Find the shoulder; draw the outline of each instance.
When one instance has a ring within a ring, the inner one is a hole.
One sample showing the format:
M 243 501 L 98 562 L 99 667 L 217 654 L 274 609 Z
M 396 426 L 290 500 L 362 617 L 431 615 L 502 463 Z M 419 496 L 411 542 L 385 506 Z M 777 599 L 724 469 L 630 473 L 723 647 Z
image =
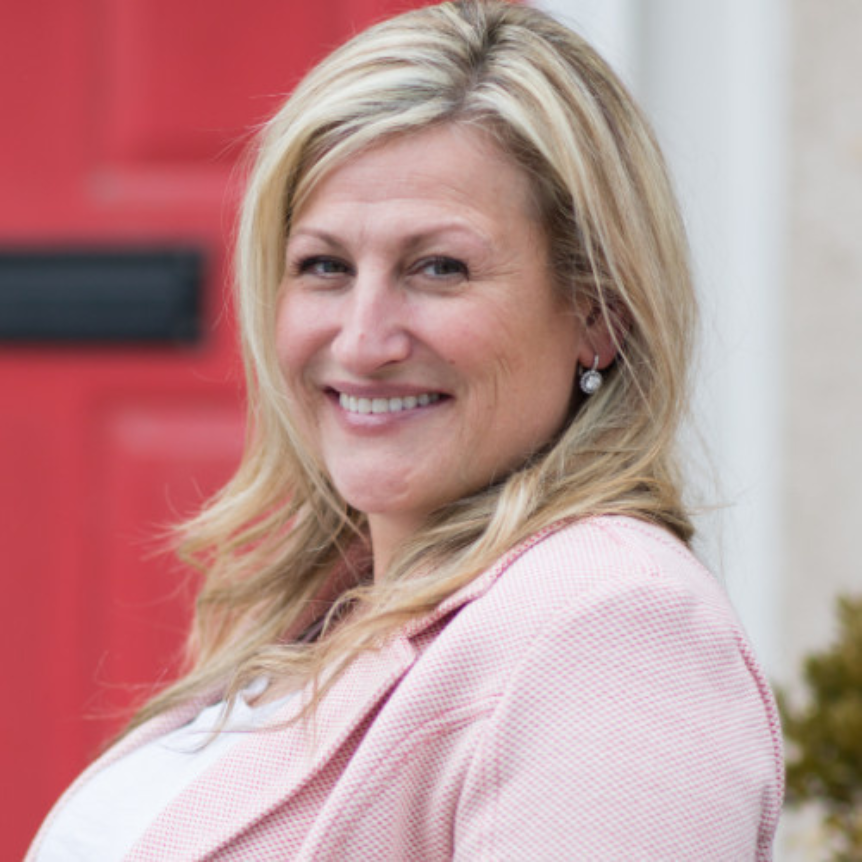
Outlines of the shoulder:
M 781 802 L 782 775 L 780 731 L 772 695 L 723 589 L 683 544 L 661 529 L 625 518 L 599 518 L 554 530 L 512 559 L 485 593 L 462 612 L 464 622 L 483 645 L 480 654 L 497 657 L 499 696 L 485 729 L 481 754 L 472 772 L 475 793 L 466 804 L 505 846 L 528 848 L 524 841 L 558 836 L 560 853 L 572 831 L 581 836 L 587 858 L 753 858 L 752 848 L 759 847 L 757 858 L 766 858 Z M 644 840 L 654 843 L 655 854 L 644 853 Z
M 696 588 L 704 583 L 715 584 L 714 579 L 684 544 L 664 528 L 628 517 L 604 516 L 576 522 L 550 530 L 514 560 L 510 568 L 541 569 L 551 581 L 558 578 L 576 592 L 623 581 L 633 576 L 670 579 Z
M 613 699 L 623 690 L 647 703 L 703 698 L 719 713 L 723 702 L 744 702 L 746 711 L 759 714 L 758 725 L 769 730 L 776 752 L 780 747 L 780 730 L 769 686 L 722 586 L 684 544 L 659 527 L 627 518 L 602 517 L 547 529 L 513 550 L 470 585 L 471 594 L 436 637 L 428 653 L 437 672 L 452 667 L 459 687 L 471 693 L 536 697 L 539 688 L 552 698 L 555 691 L 576 688 L 581 695 L 603 691 Z
M 601 675 L 610 666 L 618 668 L 618 680 L 656 692 L 672 688 L 685 676 L 719 699 L 732 690 L 736 695 L 743 691 L 751 706 L 765 716 L 779 747 L 779 727 L 769 686 L 723 586 L 682 542 L 660 527 L 629 518 L 600 517 L 559 527 L 536 539 L 499 568 L 486 590 L 462 612 L 464 627 L 481 633 L 481 641 L 498 656 L 507 655 L 510 682 L 538 667 L 544 668 L 539 683 L 576 677 L 581 684 L 604 684 Z
M 550 644 L 552 651 L 562 632 L 569 632 L 580 641 L 593 640 L 605 653 L 619 643 L 624 650 L 638 644 L 642 651 L 653 640 L 658 648 L 683 651 L 693 660 L 716 660 L 720 655 L 759 674 L 740 623 L 722 586 L 685 545 L 661 527 L 622 517 L 600 517 L 560 527 L 537 539 L 501 569 L 485 594 L 473 604 L 488 634 L 504 626 L 510 639 L 515 634 L 526 638 L 524 655 Z
M 450 625 L 450 646 L 460 654 L 462 674 L 470 666 L 493 678 L 504 710 L 520 711 L 524 705 L 566 703 L 583 718 L 607 708 L 609 715 L 622 711 L 633 721 L 661 725 L 659 717 L 688 716 L 698 733 L 709 733 L 711 727 L 735 725 L 728 738 L 757 736 L 760 753 L 767 752 L 773 778 L 780 787 L 781 728 L 770 687 L 723 587 L 682 542 L 660 527 L 623 517 L 602 517 L 562 526 L 535 537 L 482 577 L 490 580 Z
M 713 621 L 716 626 L 740 628 L 722 586 L 685 545 L 663 528 L 625 517 L 600 517 L 548 529 L 515 549 L 479 579 L 473 604 L 475 614 L 499 619 L 512 617 L 506 621 L 533 637 L 555 617 L 594 614 L 601 610 L 650 615 L 685 609 Z

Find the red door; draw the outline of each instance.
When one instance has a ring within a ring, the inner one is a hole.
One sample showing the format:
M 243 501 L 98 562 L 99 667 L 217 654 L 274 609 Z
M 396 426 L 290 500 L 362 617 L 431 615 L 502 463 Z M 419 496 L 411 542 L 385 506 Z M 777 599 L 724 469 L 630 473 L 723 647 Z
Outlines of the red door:
M 410 3 L 393 0 L 277 0 L 185 2 L 174 0 L 45 0 L 4 4 L 0 14 L 0 388 L 0 545 L 4 554 L 0 623 L 3 669 L 0 859 L 18 859 L 56 796 L 122 722 L 123 710 L 149 685 L 171 673 L 188 618 L 193 587 L 169 558 L 157 555 L 166 526 L 189 512 L 228 477 L 238 458 L 242 439 L 241 374 L 230 321 L 225 317 L 226 252 L 237 191 L 231 178 L 249 128 L 268 114 L 309 65 L 360 25 Z

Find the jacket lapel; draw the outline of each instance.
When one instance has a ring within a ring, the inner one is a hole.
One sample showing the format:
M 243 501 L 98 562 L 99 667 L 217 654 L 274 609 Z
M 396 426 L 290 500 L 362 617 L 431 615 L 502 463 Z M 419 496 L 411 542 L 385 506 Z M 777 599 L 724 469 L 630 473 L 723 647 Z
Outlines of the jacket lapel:
M 32 843 L 25 858 L 25 862 L 34 862 L 38 857 L 43 839 L 65 801 L 73 796 L 97 773 L 140 745 L 167 733 L 188 722 L 203 708 L 219 696 L 216 692 L 210 697 L 204 696 L 198 697 L 179 707 L 156 717 L 129 734 L 113 746 L 84 770 L 69 787 L 44 821 Z
M 301 708 L 305 691 L 288 701 L 268 722 L 279 729 L 249 733 L 225 758 L 184 791 L 157 818 L 130 854 L 129 860 L 162 860 L 168 850 L 173 861 L 211 859 L 218 851 L 296 794 L 338 754 L 351 735 L 369 718 L 421 655 L 422 634 L 462 606 L 484 594 L 510 565 L 527 550 L 564 525 L 560 522 L 540 531 L 502 557 L 495 565 L 444 601 L 432 613 L 410 622 L 379 650 L 361 654 L 346 672 L 339 677 L 316 709 L 314 720 L 291 722 Z M 174 719 L 175 712 L 156 720 L 163 722 L 154 730 L 145 725 L 146 739 L 151 739 L 189 720 L 203 704 L 197 701 L 196 707 L 184 708 L 182 720 Z M 146 740 L 132 735 L 117 756 Z
M 375 709 L 414 663 L 419 652 L 407 638 L 399 636 L 379 651 L 362 654 L 345 674 L 338 679 L 317 708 L 313 723 L 302 720 L 279 727 L 297 715 L 305 693 L 299 693 L 269 720 L 279 729 L 249 733 L 226 757 L 183 792 L 156 819 L 129 856 L 129 860 L 164 859 L 168 849 L 172 860 L 210 859 L 218 850 L 298 792 L 335 756 L 351 734 Z

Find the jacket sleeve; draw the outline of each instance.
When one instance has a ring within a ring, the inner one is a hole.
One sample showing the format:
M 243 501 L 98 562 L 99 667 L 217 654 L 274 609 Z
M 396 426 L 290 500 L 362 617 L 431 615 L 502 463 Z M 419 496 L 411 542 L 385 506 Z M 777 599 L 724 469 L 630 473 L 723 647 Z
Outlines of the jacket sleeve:
M 577 603 L 553 613 L 514 670 L 478 746 L 460 798 L 454 840 L 458 860 L 699 860 L 736 862 L 771 859 L 772 840 L 781 801 L 782 776 L 779 728 L 772 698 L 730 610 L 720 602 L 708 603 L 673 584 L 648 577 Z

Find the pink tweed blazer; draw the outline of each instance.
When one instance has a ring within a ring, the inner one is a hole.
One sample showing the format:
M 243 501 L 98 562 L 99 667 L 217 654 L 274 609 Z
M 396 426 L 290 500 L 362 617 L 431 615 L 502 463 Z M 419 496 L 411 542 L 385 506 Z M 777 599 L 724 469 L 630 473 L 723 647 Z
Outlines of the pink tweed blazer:
M 427 617 L 405 627 L 385 648 L 362 657 L 337 683 L 318 711 L 316 731 L 302 725 L 252 734 L 162 812 L 133 850 L 128 860 L 422 860 L 665 860 L 702 862 L 768 860 L 782 798 L 783 774 L 780 729 L 771 692 L 721 588 L 680 543 L 660 529 L 626 518 L 601 518 L 547 529 L 520 546 Z M 109 751 L 77 783 L 143 741 L 188 721 L 200 702 L 158 718 Z

